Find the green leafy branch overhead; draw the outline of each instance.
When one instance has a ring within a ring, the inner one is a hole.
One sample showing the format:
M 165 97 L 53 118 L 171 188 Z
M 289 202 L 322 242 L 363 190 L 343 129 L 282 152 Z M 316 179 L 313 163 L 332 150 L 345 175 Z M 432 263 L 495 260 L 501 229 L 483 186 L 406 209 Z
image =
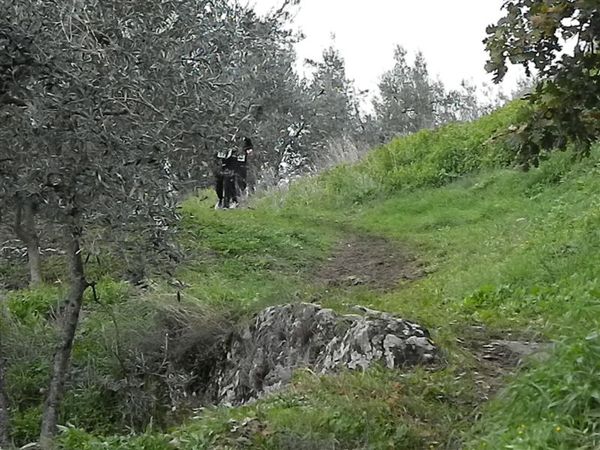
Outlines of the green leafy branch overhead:
M 575 143 L 585 154 L 591 142 L 600 135 L 600 6 L 596 0 L 518 0 L 505 2 L 503 7 L 505 14 L 496 25 L 489 26 L 487 30 L 488 35 L 484 42 L 489 55 L 486 70 L 494 75 L 494 82 L 502 81 L 508 70 L 508 63 L 522 65 L 529 76 L 535 71 L 542 80 L 529 98 L 534 107 L 529 121 L 519 129 L 519 155 L 523 161 L 536 161 L 542 151 L 563 147 L 569 143 Z

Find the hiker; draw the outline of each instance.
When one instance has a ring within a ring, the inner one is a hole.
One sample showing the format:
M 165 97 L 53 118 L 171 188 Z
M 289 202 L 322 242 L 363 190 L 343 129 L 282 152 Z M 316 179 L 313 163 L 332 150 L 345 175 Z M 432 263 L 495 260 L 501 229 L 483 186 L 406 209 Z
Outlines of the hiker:
M 228 148 L 219 150 L 216 155 L 215 180 L 215 189 L 219 200 L 214 209 L 235 208 L 238 206 L 238 197 L 247 193 L 247 163 L 248 157 L 253 151 L 253 146 L 249 137 L 243 137 L 238 147 Z
M 215 188 L 218 198 L 218 202 L 214 209 L 233 208 L 237 207 L 237 199 L 236 178 L 238 162 L 236 152 L 232 149 L 222 149 L 217 152 L 216 156 L 215 179 Z
M 236 176 L 237 186 L 241 195 L 247 195 L 247 168 L 248 156 L 252 154 L 253 150 L 253 147 L 251 139 L 247 137 L 243 137 L 239 154 L 237 156 L 237 165 Z

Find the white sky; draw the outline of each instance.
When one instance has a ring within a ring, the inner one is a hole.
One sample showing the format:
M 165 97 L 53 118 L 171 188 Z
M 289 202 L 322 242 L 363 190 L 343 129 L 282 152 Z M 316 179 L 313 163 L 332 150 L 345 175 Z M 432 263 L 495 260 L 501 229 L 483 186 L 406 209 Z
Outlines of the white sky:
M 293 25 L 307 36 L 297 47 L 299 62 L 306 58 L 319 59 L 324 49 L 333 43 L 345 59 L 348 77 L 354 80 L 358 89 L 368 89 L 374 95 L 380 75 L 393 66 L 393 49 L 397 43 L 406 48 L 411 58 L 417 50 L 423 51 L 431 75 L 440 78 L 448 88 L 458 88 L 461 80 L 466 79 L 479 85 L 485 82 L 491 84 L 492 77 L 483 70 L 486 59 L 483 42 L 486 26 L 496 22 L 502 16 L 501 7 L 503 0 L 301 0 L 300 8 Z M 247 0 L 260 15 L 280 5 L 283 0 Z M 510 92 L 521 72 L 513 68 L 502 86 L 505 91 Z

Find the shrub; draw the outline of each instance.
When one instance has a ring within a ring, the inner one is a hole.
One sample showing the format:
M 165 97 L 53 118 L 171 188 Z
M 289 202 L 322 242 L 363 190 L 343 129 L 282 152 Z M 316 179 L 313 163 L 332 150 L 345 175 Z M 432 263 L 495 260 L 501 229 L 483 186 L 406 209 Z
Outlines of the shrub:
M 392 190 L 429 186 L 438 187 L 483 167 L 496 167 L 507 164 L 511 159 L 509 146 L 503 137 L 509 127 L 517 121 L 522 109 L 521 102 L 514 102 L 490 115 L 469 123 L 454 123 L 435 130 L 423 130 L 417 133 L 397 139 L 370 154 L 364 169 L 370 172 L 371 176 Z
M 576 153 L 571 150 L 561 152 L 554 152 L 542 155 L 542 161 L 538 168 L 533 169 L 529 184 L 532 190 L 540 190 L 547 186 L 560 183 L 564 178 L 573 169 L 573 162 L 576 157 Z
M 24 324 L 32 325 L 34 323 L 45 320 L 52 312 L 58 308 L 62 295 L 62 291 L 59 287 L 43 285 L 39 287 L 10 292 L 7 296 L 7 308 L 12 317 Z
M 450 124 L 434 130 L 422 130 L 413 134 L 397 138 L 388 144 L 373 150 L 361 160 L 353 165 L 341 164 L 315 178 L 297 183 L 290 189 L 285 202 L 287 206 L 300 203 L 304 206 L 336 207 L 340 204 L 364 204 L 381 194 L 426 187 L 439 187 L 480 169 L 506 167 L 514 161 L 514 150 L 508 130 L 525 113 L 523 103 L 516 101 L 497 111 L 474 122 Z

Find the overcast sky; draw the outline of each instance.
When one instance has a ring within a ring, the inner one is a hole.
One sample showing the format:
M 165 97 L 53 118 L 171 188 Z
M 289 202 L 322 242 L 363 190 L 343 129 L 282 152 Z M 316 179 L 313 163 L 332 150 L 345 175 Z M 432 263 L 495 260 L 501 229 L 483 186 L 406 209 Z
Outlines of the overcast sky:
M 358 88 L 375 91 L 380 75 L 393 66 L 393 50 L 396 44 L 404 46 L 412 56 L 418 49 L 424 53 L 431 75 L 439 77 L 447 87 L 458 87 L 463 78 L 479 84 L 486 82 L 491 84 L 491 77 L 484 71 L 486 56 L 482 42 L 486 26 L 497 21 L 501 16 L 501 5 L 504 0 L 301 0 L 301 5 L 294 22 L 295 26 L 304 32 L 306 39 L 298 45 L 297 51 L 300 61 L 306 58 L 319 59 L 324 48 L 332 44 L 339 49 L 346 62 L 348 78 L 354 79 Z M 248 0 L 261 15 L 281 4 L 283 0 Z M 503 84 L 505 90 L 510 92 L 518 75 L 517 70 L 510 70 L 507 79 Z

